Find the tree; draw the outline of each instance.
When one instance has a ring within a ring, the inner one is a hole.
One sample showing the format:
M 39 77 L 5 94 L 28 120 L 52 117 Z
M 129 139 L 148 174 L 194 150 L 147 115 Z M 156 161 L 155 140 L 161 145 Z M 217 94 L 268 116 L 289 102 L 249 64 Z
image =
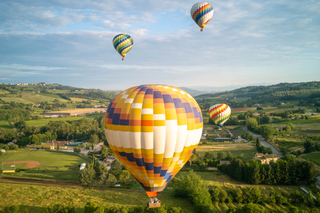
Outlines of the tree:
M 106 185 L 109 187 L 114 187 L 117 182 L 117 178 L 111 173 L 110 172 L 106 181 Z
M 96 176 L 99 177 L 103 174 L 106 173 L 108 173 L 108 169 L 106 164 L 102 163 L 97 163 L 97 166 L 93 167 L 95 168 Z
M 81 149 L 77 147 L 75 147 L 74 150 L 75 153 L 79 154 L 81 151 Z
M 101 155 L 106 156 L 108 153 L 108 149 L 104 146 L 102 146 L 101 153 Z
M 211 196 L 207 189 L 207 185 L 202 181 L 200 176 L 195 174 L 192 170 L 188 174 L 183 176 L 176 180 L 173 184 L 174 191 L 174 195 L 178 197 L 185 197 L 189 198 L 194 205 L 196 212 L 203 213 L 211 212 L 213 211 L 213 207 L 211 199 Z
M 265 211 L 259 207 L 259 205 L 251 203 L 249 203 L 247 204 L 241 208 L 241 212 L 250 213 L 264 213 Z
M 89 142 L 92 143 L 92 148 L 93 150 L 93 146 L 99 142 L 99 138 L 97 134 L 92 134 L 90 137 Z
M 118 180 L 119 178 L 119 176 L 122 170 L 122 166 L 119 160 L 117 158 L 111 165 L 111 172 Z
M 119 177 L 119 181 L 121 184 L 122 185 L 128 185 L 130 182 L 129 183 L 131 175 L 127 170 L 123 170 L 120 174 Z
M 257 122 L 256 118 L 248 118 L 246 121 L 246 126 L 247 126 L 250 131 L 251 129 L 251 131 L 255 129 L 256 126 L 258 126 L 258 122 Z
M 260 166 L 258 161 L 253 159 L 249 161 L 249 165 L 248 163 L 247 166 L 248 183 L 257 184 L 261 183 L 260 182 Z
M 93 166 L 90 166 L 81 171 L 80 178 L 80 182 L 82 185 L 89 186 L 93 181 L 94 176 L 95 178 L 95 170 L 91 167 Z
M 89 201 L 91 202 L 87 202 L 84 209 L 84 213 L 95 213 L 98 207 L 98 205 L 93 201 Z

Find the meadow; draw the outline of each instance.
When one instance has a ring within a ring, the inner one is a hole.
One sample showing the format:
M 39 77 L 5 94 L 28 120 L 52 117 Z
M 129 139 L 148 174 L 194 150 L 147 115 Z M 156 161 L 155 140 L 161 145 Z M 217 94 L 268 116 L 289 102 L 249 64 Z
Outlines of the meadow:
M 54 179 L 59 180 L 67 180 L 78 181 L 80 173 L 79 168 L 80 163 L 90 163 L 89 160 L 81 156 L 71 153 L 43 150 L 34 151 L 21 149 L 16 151 L 15 150 L 9 151 L 1 156 L 0 157 L 0 163 L 4 162 L 15 161 L 37 161 L 42 164 L 37 168 L 26 169 L 26 170 L 6 175 L 14 176 L 34 178 Z M 26 166 L 23 163 L 15 165 L 17 169 L 22 169 Z M 4 165 L 7 170 L 9 165 Z
M 13 127 L 6 121 L 0 121 L 0 128 L 7 129 L 12 129 Z
M 310 153 L 300 156 L 303 158 L 311 161 L 315 163 L 320 166 L 320 152 L 312 152 L 314 153 Z

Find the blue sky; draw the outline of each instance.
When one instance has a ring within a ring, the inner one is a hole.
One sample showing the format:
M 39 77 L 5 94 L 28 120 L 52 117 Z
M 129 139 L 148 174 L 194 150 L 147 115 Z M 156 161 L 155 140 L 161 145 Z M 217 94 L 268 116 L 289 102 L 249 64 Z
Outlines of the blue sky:
M 138 0 L 133 1 L 127 0 L 110 1 L 102 0 L 52 0 L 48 1 L 30 0 L 26 1 L 10 0 L 1 0 L 0 5 L 1 10 L 0 17 L 0 83 L 19 83 L 44 82 L 88 88 L 97 88 L 105 90 L 122 90 L 139 84 L 162 84 L 199 89 L 208 88 L 235 88 L 248 85 L 265 85 L 283 82 L 320 81 L 320 2 L 316 0 L 241 0 L 208 1 L 214 8 L 214 16 L 202 33 L 190 17 L 190 10 L 195 1 L 187 0 L 183 1 L 171 0 L 156 1 Z M 123 61 L 111 44 L 113 37 L 120 33 L 126 33 L 131 35 L 134 41 L 134 46 Z

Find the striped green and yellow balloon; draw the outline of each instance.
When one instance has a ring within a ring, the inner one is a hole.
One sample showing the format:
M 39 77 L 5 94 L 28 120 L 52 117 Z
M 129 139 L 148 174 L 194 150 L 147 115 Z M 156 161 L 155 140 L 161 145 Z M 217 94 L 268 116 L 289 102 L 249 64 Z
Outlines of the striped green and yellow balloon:
M 113 39 L 113 45 L 114 47 L 123 58 L 121 59 L 123 60 L 128 52 L 129 52 L 133 45 L 133 40 L 131 36 L 127 34 L 117 34 Z
M 214 104 L 216 105 L 212 105 L 209 109 L 209 115 L 212 120 L 220 127 L 222 127 L 224 123 L 228 120 L 231 114 L 231 108 L 226 104 Z
M 122 92 L 115 97 L 108 107 L 105 118 L 105 134 L 110 147 L 116 156 L 131 174 L 136 178 L 146 191 L 149 197 L 153 197 L 163 190 L 169 182 L 178 172 L 190 158 L 198 144 L 202 133 L 203 124 L 202 113 L 196 101 L 186 92 L 176 87 L 161 85 L 142 85 L 130 88 Z

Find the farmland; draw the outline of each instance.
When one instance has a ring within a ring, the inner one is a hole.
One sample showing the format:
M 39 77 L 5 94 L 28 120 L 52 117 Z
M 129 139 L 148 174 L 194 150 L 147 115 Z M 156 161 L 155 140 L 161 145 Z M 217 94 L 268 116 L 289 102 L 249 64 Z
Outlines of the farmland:
M 254 144 L 224 144 L 222 145 L 217 145 L 205 146 L 207 145 L 199 146 L 197 147 L 196 151 L 199 156 L 203 157 L 204 153 L 207 152 L 215 153 L 216 158 L 217 156 L 217 152 L 230 152 L 233 156 L 242 158 L 243 160 L 248 161 L 253 158 L 256 152 L 257 152 L 256 148 Z

